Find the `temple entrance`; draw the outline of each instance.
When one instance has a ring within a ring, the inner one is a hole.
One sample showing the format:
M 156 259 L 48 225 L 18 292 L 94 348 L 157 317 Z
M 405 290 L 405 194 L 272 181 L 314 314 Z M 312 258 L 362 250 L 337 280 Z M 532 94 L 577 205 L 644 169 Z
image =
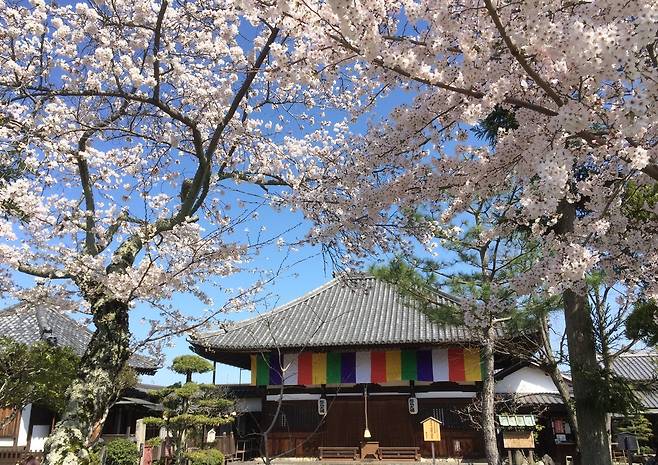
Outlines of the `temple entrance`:
M 381 447 L 419 447 L 423 457 L 431 457 L 430 445 L 423 441 L 421 421 L 431 415 L 442 422 L 442 441 L 437 444 L 436 453 L 438 457 L 482 458 L 483 454 L 481 433 L 473 428 L 458 412 L 469 402 L 464 399 L 419 399 L 419 414 L 411 415 L 408 411 L 407 396 L 390 396 L 370 395 L 368 401 L 368 425 L 371 435 L 370 441 L 377 441 Z M 359 447 L 364 440 L 365 419 L 363 395 L 350 396 L 328 397 L 328 411 L 324 418 L 317 413 L 317 400 L 285 401 L 268 440 L 268 445 L 271 456 L 317 457 L 319 447 Z M 267 425 L 276 409 L 276 402 L 266 402 L 262 422 Z
M 413 422 L 408 410 L 406 397 L 398 396 L 393 397 L 375 396 L 370 396 L 368 402 L 368 426 L 372 436 L 370 440 L 377 441 L 383 446 L 416 446 Z M 324 438 L 323 445 L 336 447 L 343 446 L 358 446 L 363 442 L 365 425 L 364 398 L 360 396 L 352 398 L 337 398 L 331 403 L 325 422 Z

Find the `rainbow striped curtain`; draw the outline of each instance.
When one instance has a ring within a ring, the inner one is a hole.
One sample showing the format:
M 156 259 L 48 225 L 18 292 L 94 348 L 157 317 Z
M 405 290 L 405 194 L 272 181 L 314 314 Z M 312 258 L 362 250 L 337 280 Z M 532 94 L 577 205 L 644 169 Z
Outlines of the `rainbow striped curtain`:
M 481 359 L 479 348 L 443 348 L 435 349 L 316 353 L 303 352 L 279 356 L 278 352 L 255 354 L 251 354 L 251 385 L 307 385 L 365 383 L 382 383 L 398 381 L 431 381 L 474 382 L 483 380 Z

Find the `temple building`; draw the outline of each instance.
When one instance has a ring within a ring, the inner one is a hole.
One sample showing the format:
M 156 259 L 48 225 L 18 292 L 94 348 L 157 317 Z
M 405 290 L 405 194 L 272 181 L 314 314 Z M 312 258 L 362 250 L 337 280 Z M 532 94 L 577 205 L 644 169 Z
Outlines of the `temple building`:
M 267 454 L 306 457 L 322 456 L 322 448 L 353 448 L 371 441 L 392 449 L 416 448 L 427 458 L 431 444 L 424 442 L 421 422 L 431 416 L 441 421 L 441 440 L 436 446 L 437 456 L 445 457 L 479 458 L 484 456 L 482 436 L 466 410 L 481 390 L 480 339 L 477 332 L 468 327 L 443 324 L 432 320 L 413 300 L 401 294 L 395 286 L 369 275 L 343 275 L 277 309 L 232 325 L 221 331 L 198 335 L 190 341 L 195 352 L 213 361 L 251 371 L 250 385 L 226 386 L 239 400 L 243 414 L 237 425 L 237 434 L 245 438 L 262 438 L 267 430 Z M 549 376 L 538 367 L 510 355 L 515 344 L 527 343 L 528 338 L 509 337 L 500 330 L 498 336 L 509 348 L 503 353 L 496 353 L 496 391 L 499 398 L 518 397 L 527 400 L 519 404 L 525 412 L 549 412 L 540 419 L 547 428 L 545 444 L 536 445 L 540 452 L 555 453 L 556 443 L 552 427 L 553 420 L 565 418 L 558 402 L 553 402 L 558 394 Z M 459 299 L 440 292 L 436 298 L 441 304 L 459 306 Z M 561 428 L 559 439 L 568 446 L 568 436 Z M 553 404 L 549 410 L 540 400 L 547 400 Z

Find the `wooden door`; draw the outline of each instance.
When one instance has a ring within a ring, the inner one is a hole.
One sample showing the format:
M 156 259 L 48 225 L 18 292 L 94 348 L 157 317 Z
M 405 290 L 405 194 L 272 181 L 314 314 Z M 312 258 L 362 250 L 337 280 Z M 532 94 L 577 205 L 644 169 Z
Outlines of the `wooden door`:
M 363 398 L 353 399 L 347 399 L 335 398 L 329 402 L 327 415 L 325 421 L 325 426 L 322 443 L 327 447 L 339 447 L 358 446 L 362 443 L 365 424 Z

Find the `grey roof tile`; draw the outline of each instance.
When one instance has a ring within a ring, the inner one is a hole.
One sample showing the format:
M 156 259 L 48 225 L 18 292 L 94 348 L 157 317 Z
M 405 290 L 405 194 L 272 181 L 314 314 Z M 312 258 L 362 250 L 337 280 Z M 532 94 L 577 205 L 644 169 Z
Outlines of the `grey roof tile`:
M 639 352 L 637 353 L 629 353 L 623 354 L 613 360 L 611 367 L 613 372 L 619 376 L 626 379 L 636 381 L 649 381 L 658 378 L 658 352 Z
M 638 352 L 636 353 L 627 353 L 615 358 L 611 365 L 612 371 L 617 375 L 628 380 L 633 381 L 637 388 L 634 392 L 645 409 L 650 410 L 658 410 L 658 389 L 655 388 L 658 382 L 658 352 Z
M 514 398 L 516 402 L 522 405 L 563 405 L 563 401 L 561 396 L 556 393 L 531 393 L 527 394 L 520 394 L 515 396 Z
M 368 275 L 343 275 L 300 297 L 285 305 L 256 317 L 234 324 L 226 329 L 215 332 L 198 335 L 191 341 L 195 346 L 231 351 L 264 351 L 277 348 L 381 346 L 407 344 L 473 343 L 478 340 L 476 333 L 467 327 L 439 324 L 431 320 L 413 300 L 400 294 L 396 286 Z M 445 304 L 459 306 L 459 299 L 440 292 L 437 297 Z
M 87 328 L 60 311 L 45 305 L 39 307 L 26 303 L 19 303 L 0 311 L 0 336 L 4 336 L 24 344 L 31 345 L 42 340 L 50 340 L 57 345 L 70 348 L 79 356 L 83 355 L 92 336 L 92 332 Z M 147 372 L 153 372 L 159 368 L 153 359 L 134 353 L 129 360 L 129 365 L 138 371 Z

